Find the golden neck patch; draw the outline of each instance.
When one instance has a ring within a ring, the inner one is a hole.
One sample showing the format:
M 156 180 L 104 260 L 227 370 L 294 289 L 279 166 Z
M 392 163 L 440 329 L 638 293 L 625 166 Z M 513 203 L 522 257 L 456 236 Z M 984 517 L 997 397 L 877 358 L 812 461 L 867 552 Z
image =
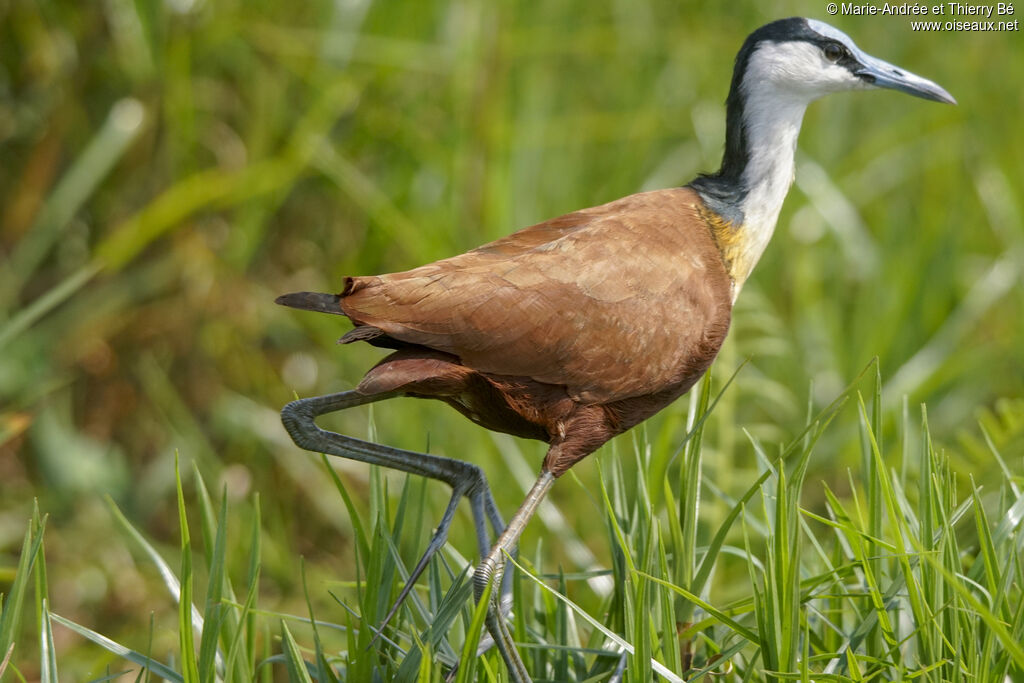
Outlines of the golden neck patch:
M 737 226 L 709 208 L 701 202 L 696 207 L 701 219 L 706 223 L 719 250 L 734 286 L 734 291 L 738 292 L 742 285 L 749 276 L 755 264 L 750 257 L 750 240 L 742 225 Z

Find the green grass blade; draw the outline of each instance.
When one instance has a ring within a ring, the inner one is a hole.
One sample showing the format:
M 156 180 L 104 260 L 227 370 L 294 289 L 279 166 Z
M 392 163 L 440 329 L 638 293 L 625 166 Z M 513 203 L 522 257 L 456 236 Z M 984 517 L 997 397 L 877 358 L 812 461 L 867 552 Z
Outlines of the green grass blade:
M 692 602 L 706 612 L 713 618 L 733 631 L 751 643 L 760 646 L 762 641 L 757 632 L 751 630 L 732 618 L 727 614 L 689 591 L 668 581 L 643 572 L 637 572 L 647 579 L 653 581 L 678 594 L 687 600 Z
M 40 630 L 40 683 L 59 683 L 59 679 L 56 655 L 56 647 L 54 641 L 51 621 L 47 601 L 44 597 L 42 601 L 42 624 Z
M 9 661 L 10 654 L 15 645 L 15 640 L 21 621 L 23 607 L 32 576 L 35 563 L 41 555 L 43 544 L 43 536 L 47 517 L 40 519 L 37 507 L 33 513 L 24 537 L 14 580 L 8 593 L 3 600 L 0 615 L 0 653 L 4 654 L 3 659 Z
M 228 676 L 234 675 L 238 680 L 252 680 L 253 666 L 256 657 L 255 648 L 255 636 L 256 630 L 254 621 L 252 617 L 253 609 L 256 603 L 260 571 L 258 566 L 250 581 L 246 599 L 239 612 L 238 621 L 239 625 L 232 637 L 228 650 L 225 667 Z
M 114 517 L 131 538 L 146 554 L 157 568 L 165 586 L 177 603 L 181 594 L 181 583 L 171 567 L 162 557 L 159 553 L 131 523 L 120 510 L 112 498 L 107 497 L 108 504 Z M 201 631 L 203 626 L 203 618 L 198 609 L 193 606 L 192 613 L 193 628 Z
M 709 398 L 711 393 L 711 373 L 707 373 L 700 385 L 700 398 L 698 402 L 697 411 L 701 418 L 691 431 L 686 444 L 680 469 L 678 523 L 682 535 L 681 544 L 676 547 L 675 568 L 675 580 L 678 585 L 692 586 L 697 565 L 696 551 L 701 496 L 702 466 L 702 444 L 704 421 L 703 417 L 708 413 Z M 690 621 L 693 613 L 693 604 L 684 602 L 679 607 L 680 618 L 684 621 Z
M 145 668 L 164 679 L 173 683 L 185 683 L 183 676 L 166 665 L 136 651 L 119 644 L 103 635 L 56 614 L 50 612 L 50 619 L 99 645 L 109 652 L 117 656 L 130 661 Z
M 46 683 L 57 683 L 59 679 L 56 657 L 56 646 L 54 642 L 51 622 L 49 616 L 49 590 L 46 565 L 45 551 L 41 545 L 36 559 L 34 571 L 35 577 L 35 598 L 37 610 L 37 621 L 39 632 L 40 664 L 40 680 Z M 41 528 L 37 503 L 33 510 L 32 525 Z
M 215 677 L 218 663 L 223 667 L 223 658 L 218 646 L 222 626 L 225 622 L 225 607 L 222 603 L 223 588 L 226 582 L 225 553 L 227 526 L 227 503 L 225 490 L 222 494 L 219 517 L 216 524 L 209 570 L 203 629 L 199 648 L 198 671 L 201 681 L 212 681 Z M 205 518 L 210 512 L 205 505 L 201 508 Z
M 1000 562 L 992 536 L 987 517 L 980 497 L 978 488 L 971 476 L 971 493 L 974 503 L 975 513 L 974 517 L 980 552 L 983 560 L 984 575 L 984 584 L 986 589 L 997 603 L 1002 586 Z
M 321 454 L 322 461 L 335 487 L 342 499 L 348 513 L 353 529 L 360 557 L 367 558 L 370 554 L 370 542 L 358 511 L 346 487 L 335 470 L 331 465 L 327 455 Z
M 282 620 L 281 625 L 282 642 L 284 647 L 284 657 L 287 667 L 288 675 L 290 683 L 312 683 L 312 679 L 296 642 L 287 626 L 286 622 Z
M 315 616 L 312 601 L 309 594 L 304 558 L 300 564 L 300 572 L 305 600 L 314 637 L 316 670 L 318 683 L 336 683 L 338 679 L 327 662 Z
M 487 585 L 480 599 L 475 606 L 472 613 L 472 618 L 466 631 L 467 635 L 464 641 L 461 652 L 459 669 L 457 674 L 456 683 L 470 683 L 477 663 L 476 651 L 482 634 L 493 587 L 493 580 Z
M 183 676 L 186 683 L 200 683 L 199 667 L 196 655 L 193 626 L 193 613 L 192 592 L 193 580 L 191 544 L 177 453 L 175 459 L 175 475 L 181 543 L 181 566 L 180 591 L 178 597 L 178 621 L 180 652 Z

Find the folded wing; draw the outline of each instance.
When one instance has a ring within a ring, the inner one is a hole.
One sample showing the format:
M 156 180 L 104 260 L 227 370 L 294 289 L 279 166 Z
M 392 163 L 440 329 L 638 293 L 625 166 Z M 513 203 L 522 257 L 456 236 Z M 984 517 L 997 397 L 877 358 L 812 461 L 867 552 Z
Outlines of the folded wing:
M 464 364 L 481 372 L 522 377 L 566 387 L 570 395 L 584 403 L 603 403 L 661 391 L 693 373 L 697 364 L 713 359 L 727 331 L 731 309 L 730 282 L 718 250 L 698 210 L 699 197 L 686 188 L 642 193 L 533 226 L 464 254 L 401 273 L 349 279 L 341 298 L 341 309 L 358 325 L 375 327 L 391 338 L 457 355 Z

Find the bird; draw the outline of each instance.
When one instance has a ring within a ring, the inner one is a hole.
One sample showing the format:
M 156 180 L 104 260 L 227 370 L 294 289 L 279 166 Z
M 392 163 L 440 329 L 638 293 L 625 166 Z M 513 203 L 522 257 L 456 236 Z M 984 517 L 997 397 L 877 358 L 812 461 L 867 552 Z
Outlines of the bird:
M 844 32 L 816 19 L 793 17 L 774 21 L 752 31 L 737 53 L 726 103 L 726 139 L 721 167 L 680 187 L 642 192 L 533 225 L 465 253 L 402 272 L 344 278 L 339 293 L 296 292 L 276 298 L 280 305 L 347 317 L 355 326 L 338 340 L 342 344 L 362 342 L 391 350 L 349 391 L 292 401 L 281 410 L 284 427 L 300 448 L 375 464 L 446 482 L 454 491 L 441 521 L 391 613 L 399 607 L 432 554 L 443 545 L 460 499 L 469 499 L 481 559 L 473 574 L 476 601 L 491 589 L 485 624 L 514 682 L 530 680 L 504 618 L 509 606 L 505 563 L 545 494 L 568 469 L 617 435 L 642 422 L 684 395 L 710 367 L 728 333 L 734 302 L 768 244 L 794 176 L 794 153 L 805 110 L 812 101 L 834 92 L 886 88 L 928 100 L 957 104 L 940 85 L 864 53 Z M 314 421 L 322 414 L 401 396 L 441 400 L 483 428 L 549 444 L 538 477 L 516 513 L 504 524 L 482 469 L 466 460 L 405 451 L 322 430 Z

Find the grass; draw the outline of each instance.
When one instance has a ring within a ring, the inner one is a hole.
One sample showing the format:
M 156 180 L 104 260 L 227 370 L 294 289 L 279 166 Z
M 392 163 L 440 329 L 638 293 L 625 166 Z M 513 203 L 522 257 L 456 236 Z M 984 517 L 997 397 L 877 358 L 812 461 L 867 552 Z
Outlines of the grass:
M 712 383 L 704 382 L 678 468 L 686 485 L 678 502 L 667 484 L 662 505 L 652 502 L 649 479 L 630 482 L 623 461 L 634 461 L 638 472 L 647 471 L 654 452 L 641 440 L 623 457 L 599 457 L 600 496 L 591 498 L 592 513 L 603 518 L 611 552 L 611 589 L 591 611 L 569 597 L 580 583 L 607 578 L 609 570 L 544 573 L 542 546 L 522 549 L 514 592 L 513 626 L 532 675 L 538 680 L 652 680 L 699 680 L 706 677 L 748 681 L 821 680 L 1021 680 L 1024 675 L 1024 581 L 1021 474 L 1008 476 L 991 492 L 973 484 L 960 492 L 946 457 L 934 448 L 923 408 L 919 424 L 903 414 L 901 446 L 887 453 L 875 438 L 883 416 L 880 375 L 874 373 L 874 388 L 867 403 L 856 383 L 807 423 L 804 431 L 773 456 L 751 439 L 762 474 L 737 496 L 728 496 L 703 471 L 703 422 Z M 181 545 L 177 572 L 112 503 L 111 510 L 128 540 L 160 570 L 170 603 L 178 603 L 178 647 L 160 659 L 151 654 L 153 632 L 120 644 L 81 624 L 50 612 L 43 539 L 45 523 L 35 511 L 25 537 L 17 577 L 0 616 L 0 646 L 11 647 L 21 616 L 34 601 L 41 681 L 59 680 L 52 628 L 62 628 L 165 680 L 439 680 L 462 659 L 457 681 L 505 679 L 497 654 L 474 657 L 484 614 L 471 603 L 470 564 L 453 551 L 434 557 L 422 586 L 377 639 L 374 630 L 401 586 L 415 555 L 402 556 L 400 544 L 423 545 L 422 533 L 411 537 L 404 522 L 426 515 L 421 485 L 404 478 L 400 495 L 389 497 L 382 471 L 372 471 L 371 516 L 353 518 L 360 548 L 356 579 L 349 598 L 333 593 L 341 623 L 329 623 L 315 615 L 303 570 L 307 614 L 283 614 L 261 606 L 261 520 L 258 502 L 248 520 L 250 544 L 243 581 L 232 580 L 226 564 L 229 506 L 224 498 L 215 507 L 198 472 L 193 477 L 203 552 L 194 555 L 181 476 L 176 477 Z M 865 463 L 844 501 L 825 484 L 806 483 L 808 465 L 837 417 L 846 412 L 858 413 Z M 691 520 L 708 521 L 700 498 L 714 491 L 729 512 L 703 531 L 706 543 L 694 544 Z M 801 502 L 809 488 L 821 488 L 826 502 L 815 510 Z M 750 580 L 729 589 L 713 579 L 745 571 Z M 335 477 L 339 498 L 351 499 L 342 482 Z M 999 451 L 991 451 L 992 466 L 1004 463 Z
M 380 357 L 372 348 L 336 348 L 337 320 L 292 314 L 269 303 L 282 291 L 334 288 L 343 275 L 399 270 L 464 250 L 533 222 L 647 188 L 677 185 L 716 165 L 722 148 L 724 92 L 733 53 L 747 32 L 770 18 L 798 14 L 823 18 L 820 5 L 797 1 L 690 7 L 675 2 L 499 4 L 474 0 L 277 4 L 268 0 L 150 3 L 113 0 L 103 3 L 0 3 L 0 483 L 0 665 L 5 680 L 96 680 L 149 666 L 153 678 L 217 673 L 230 680 L 301 678 L 438 677 L 476 638 L 465 568 L 476 557 L 468 513 L 461 509 L 447 547 L 387 636 L 366 649 L 404 570 L 416 560 L 448 495 L 444 488 L 336 462 L 331 470 L 289 443 L 275 414 L 290 398 L 348 388 Z M 655 664 L 737 680 L 826 679 L 1020 680 L 1020 492 L 1024 447 L 1024 305 L 1023 132 L 1019 124 L 1022 46 L 1014 34 L 912 33 L 902 18 L 831 17 L 867 51 L 938 81 L 961 101 L 953 108 L 879 92 L 836 96 L 811 106 L 801 136 L 797 177 L 772 244 L 739 300 L 729 340 L 712 370 L 712 391 L 674 406 L 573 469 L 523 537 L 514 626 L 534 673 L 553 681 L 614 674 L 650 679 Z M 496 502 L 509 515 L 536 474 L 543 447 L 485 433 L 439 405 L 405 400 L 336 417 L 334 428 L 394 445 L 472 459 L 496 482 Z M 462 671 L 463 680 L 491 680 L 504 674 L 493 654 Z

